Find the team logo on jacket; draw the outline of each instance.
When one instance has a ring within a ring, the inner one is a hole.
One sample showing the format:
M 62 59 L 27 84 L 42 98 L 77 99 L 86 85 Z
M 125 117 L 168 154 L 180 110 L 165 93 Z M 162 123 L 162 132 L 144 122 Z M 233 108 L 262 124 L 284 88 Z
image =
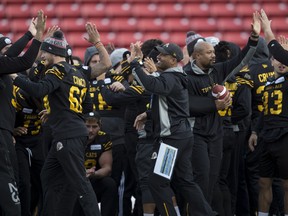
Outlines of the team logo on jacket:
M 58 142 L 56 145 L 56 150 L 59 151 L 63 148 L 63 146 L 62 142 Z
M 153 152 L 151 158 L 152 159 L 156 159 L 158 155 L 157 156 L 157 152 Z

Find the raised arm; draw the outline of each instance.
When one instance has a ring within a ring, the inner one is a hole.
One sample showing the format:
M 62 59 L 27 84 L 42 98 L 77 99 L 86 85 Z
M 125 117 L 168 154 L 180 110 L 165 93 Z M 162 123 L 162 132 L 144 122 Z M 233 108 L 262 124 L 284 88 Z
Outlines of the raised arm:
M 88 34 L 88 38 L 85 38 L 85 39 L 96 47 L 99 52 L 99 55 L 100 61 L 96 64 L 91 67 L 91 77 L 92 79 L 97 77 L 102 74 L 106 72 L 112 65 L 109 55 L 106 49 L 102 43 L 100 39 L 100 35 L 96 27 L 96 25 L 89 22 L 87 22 L 85 27 Z

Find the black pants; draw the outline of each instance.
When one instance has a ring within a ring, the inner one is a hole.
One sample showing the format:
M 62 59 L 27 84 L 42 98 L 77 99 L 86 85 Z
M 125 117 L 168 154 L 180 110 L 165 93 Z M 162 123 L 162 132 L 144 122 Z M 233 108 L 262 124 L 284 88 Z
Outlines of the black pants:
M 135 203 L 132 216 L 133 215 L 137 215 L 142 216 L 143 214 L 141 197 L 141 193 L 137 183 L 138 175 L 135 159 L 136 157 L 136 149 L 138 138 L 138 133 L 133 131 L 131 132 L 126 132 L 125 135 L 125 142 L 126 158 L 126 162 L 124 170 L 125 180 L 124 184 L 123 205 L 123 215 L 127 215 L 127 216 L 131 215 L 132 208 L 131 197 L 134 196 L 135 198 Z
M 12 159 L 16 161 L 16 155 L 12 139 L 12 135 L 9 131 L 0 129 L 0 185 L 0 207 L 2 210 L 4 215 L 15 216 L 20 216 L 21 212 L 20 201 L 16 184 L 14 172 L 13 167 L 11 163 Z M 11 155 L 15 155 L 15 157 L 11 158 Z
M 192 138 L 180 139 L 174 140 L 176 139 L 162 138 L 163 142 L 178 149 L 178 151 L 173 172 L 173 176 L 171 182 L 179 191 L 184 198 L 184 202 L 187 203 L 188 215 L 198 216 L 208 215 L 206 216 L 215 215 L 208 203 L 205 199 L 201 190 L 197 184 L 193 180 L 193 175 L 191 162 L 192 146 Z M 151 169 L 151 174 L 149 180 L 149 187 L 156 204 L 161 216 L 177 216 L 173 205 L 172 198 L 174 195 L 170 185 L 170 180 L 159 175 L 154 173 Z M 160 146 L 157 143 L 155 146 L 155 152 L 158 152 Z M 155 164 L 156 159 L 152 159 Z
M 231 200 L 232 214 L 234 215 L 236 211 L 236 202 L 237 204 L 237 208 L 242 210 L 241 211 L 241 215 L 246 216 L 248 216 L 249 210 L 249 200 L 246 182 L 245 177 L 245 172 L 244 168 L 245 164 L 245 150 L 248 144 L 245 142 L 247 134 L 247 131 L 240 131 L 235 133 L 236 138 L 235 139 L 235 148 L 233 149 L 232 156 L 231 164 L 228 177 L 229 187 L 231 194 Z
M 151 171 L 153 164 L 153 160 L 152 162 L 151 158 L 153 151 L 154 145 L 152 140 L 144 139 L 140 139 L 137 144 L 137 149 L 136 158 L 135 158 L 138 174 L 138 179 L 139 187 L 141 191 L 142 198 L 142 202 L 143 204 L 150 203 L 154 203 L 154 200 L 152 196 L 151 192 L 149 188 L 148 182 Z
M 216 135 L 212 137 L 205 137 L 194 133 L 194 141 L 193 148 L 192 161 L 193 173 L 195 178 L 195 182 L 199 185 L 205 197 L 209 203 L 211 203 L 213 195 L 214 188 L 219 176 L 220 169 L 221 165 L 223 146 L 223 138 L 222 134 Z
M 220 175 L 219 176 L 218 184 L 215 185 L 214 189 L 214 193 L 212 201 L 212 208 L 220 214 L 218 215 L 225 216 L 230 216 L 232 215 L 231 204 L 231 199 L 230 190 L 228 184 L 228 175 L 231 163 L 232 156 L 232 152 L 235 147 L 236 142 L 235 141 L 236 137 L 234 132 L 232 128 L 226 128 L 228 129 L 224 129 L 223 144 L 223 155 L 221 163 Z
M 64 140 L 54 141 L 46 159 L 41 173 L 41 177 L 43 188 L 43 194 L 44 198 L 43 205 L 43 215 L 46 216 L 70 216 L 73 212 L 73 207 L 77 200 L 78 200 L 83 210 L 85 216 L 91 216 L 100 215 L 97 199 L 90 182 L 86 177 L 86 170 L 84 166 L 84 152 L 85 150 L 87 137 L 80 138 L 76 138 Z
M 101 179 L 96 179 L 90 178 L 90 181 L 92 185 L 94 191 L 97 197 L 97 198 L 101 204 L 101 215 L 104 216 L 116 216 L 117 210 L 117 199 L 118 201 L 117 193 L 118 193 L 115 181 L 110 177 L 105 177 Z M 74 209 L 73 216 L 83 216 L 84 214 L 79 202 L 78 201 L 75 205 Z
M 38 136 L 22 137 L 17 138 L 15 147 L 18 161 L 19 170 L 18 175 L 19 173 L 19 194 L 21 202 L 21 216 L 28 216 L 32 215 L 33 211 L 34 211 L 36 206 L 38 206 L 38 213 L 41 214 L 42 206 L 42 188 L 41 184 L 40 175 L 44 162 L 44 159 L 41 142 L 41 137 L 39 134 Z

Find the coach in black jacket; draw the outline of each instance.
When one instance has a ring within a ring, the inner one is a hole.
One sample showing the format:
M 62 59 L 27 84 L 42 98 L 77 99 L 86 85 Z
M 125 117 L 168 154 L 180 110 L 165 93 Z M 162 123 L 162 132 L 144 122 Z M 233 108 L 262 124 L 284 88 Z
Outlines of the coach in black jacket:
M 211 108 L 210 112 L 204 113 L 189 113 L 196 118 L 192 122 L 194 136 L 194 140 L 192 160 L 193 171 L 195 176 L 195 181 L 198 183 L 209 203 L 211 203 L 214 187 L 218 177 L 221 163 L 222 154 L 223 132 L 220 117 L 216 109 L 213 112 Z M 254 18 L 253 22 L 251 35 L 246 47 L 242 50 L 240 54 L 229 61 L 222 63 L 215 64 L 215 54 L 214 47 L 210 44 L 204 41 L 196 43 L 192 54 L 193 60 L 184 66 L 184 70 L 188 75 L 188 89 L 190 98 L 197 96 L 205 96 L 213 99 L 211 92 L 213 85 L 222 83 L 227 75 L 240 63 L 248 51 L 250 46 L 257 46 L 258 39 L 260 31 L 260 24 L 258 20 Z M 189 104 L 193 103 L 192 99 Z
M 151 114 L 147 113 L 147 118 L 151 118 L 153 122 L 153 129 L 155 137 L 155 150 L 152 156 L 154 164 L 159 156 L 159 151 L 160 143 L 165 143 L 172 147 L 177 148 L 178 152 L 176 156 L 176 161 L 174 166 L 172 179 L 161 176 L 159 173 L 151 172 L 149 182 L 149 186 L 156 205 L 162 215 L 177 216 L 172 200 L 173 192 L 170 186 L 170 181 L 179 189 L 188 205 L 187 205 L 189 215 L 199 216 L 202 215 L 215 215 L 206 201 L 198 185 L 194 183 L 191 162 L 190 158 L 192 153 L 191 141 L 192 137 L 191 129 L 187 119 L 189 116 L 189 106 L 186 74 L 183 72 L 182 68 L 177 66 L 179 61 L 183 60 L 183 54 L 181 49 L 177 44 L 170 43 L 155 47 L 160 53 L 157 57 L 157 68 L 161 69 L 160 76 L 156 77 L 146 75 L 138 62 L 134 52 L 137 47 L 137 43 L 132 50 L 130 59 L 134 59 L 131 63 L 131 67 L 136 73 L 146 90 L 152 93 L 152 99 L 150 104 L 151 108 Z M 144 119 L 135 119 L 139 121 Z

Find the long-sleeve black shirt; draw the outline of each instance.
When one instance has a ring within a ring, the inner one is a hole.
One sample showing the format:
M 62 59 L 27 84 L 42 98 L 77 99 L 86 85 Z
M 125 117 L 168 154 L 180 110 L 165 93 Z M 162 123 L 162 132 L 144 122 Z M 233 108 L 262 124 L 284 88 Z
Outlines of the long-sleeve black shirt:
M 0 90 L 0 129 L 4 129 L 13 132 L 15 119 L 15 109 L 12 104 L 13 102 L 13 90 L 11 78 L 7 74 L 19 72 L 30 68 L 33 64 L 37 56 L 41 43 L 40 41 L 34 39 L 31 45 L 24 55 L 20 57 L 14 57 L 4 56 L 0 57 L 0 74 L 2 79 L 5 84 L 5 88 Z
M 89 82 L 84 74 L 72 66 L 65 62 L 56 63 L 51 69 L 46 70 L 46 75 L 43 79 L 36 83 L 24 78 L 18 77 L 14 80 L 14 85 L 18 86 L 28 93 L 31 96 L 40 98 L 44 97 L 45 105 L 44 105 L 49 114 L 49 122 L 51 126 L 53 138 L 57 140 L 65 139 L 83 136 L 88 136 L 88 132 L 84 120 L 83 113 L 83 105 L 91 98 L 88 92 Z M 92 102 L 91 104 L 91 112 L 92 110 Z

